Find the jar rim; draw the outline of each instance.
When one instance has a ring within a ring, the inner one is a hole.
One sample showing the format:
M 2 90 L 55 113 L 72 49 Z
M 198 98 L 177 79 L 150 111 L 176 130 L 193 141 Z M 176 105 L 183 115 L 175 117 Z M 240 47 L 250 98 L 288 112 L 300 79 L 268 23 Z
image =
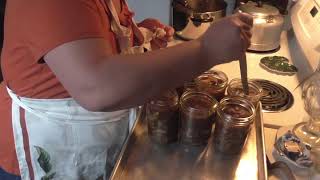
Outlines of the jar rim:
M 235 124 L 240 126 L 243 125 L 247 125 L 248 123 L 252 123 L 256 114 L 255 110 L 255 106 L 248 100 L 242 97 L 226 97 L 221 100 L 217 109 L 218 116 L 223 117 L 229 123 Z M 251 115 L 247 117 L 241 118 L 236 117 L 232 117 L 232 116 L 223 112 L 223 108 L 227 105 L 229 105 L 230 104 L 236 104 L 241 106 L 245 108 L 250 111 Z
M 229 80 L 227 76 L 224 72 L 217 70 L 212 70 L 214 69 L 207 71 L 202 74 L 195 79 L 195 83 L 198 84 L 199 84 L 199 81 L 200 83 L 202 79 L 200 78 L 208 77 L 212 77 L 217 78 L 215 77 L 220 77 L 221 80 L 223 80 L 223 83 L 217 85 L 213 85 L 213 87 L 221 89 L 225 88 L 228 84 L 228 80 Z
M 167 91 L 163 94 L 159 95 L 161 96 L 158 96 L 162 98 L 157 98 L 153 100 L 150 101 L 149 104 L 152 104 L 160 106 L 167 106 L 171 107 L 175 106 L 179 104 L 179 98 L 177 92 L 174 90 L 169 90 Z M 172 96 L 172 101 L 168 102 L 167 99 L 161 99 L 164 98 L 171 98 Z M 165 94 L 167 95 L 164 95 Z
M 209 100 L 212 105 L 210 109 L 210 113 L 212 113 L 216 111 L 218 105 L 218 101 L 207 93 L 206 92 L 190 90 L 182 94 L 181 98 L 179 103 L 181 108 L 186 110 L 189 111 L 198 112 L 202 112 L 203 110 L 192 107 L 186 107 L 184 103 L 182 102 L 184 102 L 190 98 L 191 98 L 197 95 L 208 100 Z
M 262 96 L 263 88 L 253 80 L 251 79 L 248 80 L 249 90 L 251 89 L 255 90 L 256 93 L 253 95 L 248 95 L 244 94 L 238 95 L 240 94 L 233 94 L 235 93 L 231 91 L 236 87 L 240 87 L 238 88 L 243 89 L 242 82 L 240 78 L 233 78 L 229 83 L 226 90 L 228 95 L 231 96 L 239 97 L 250 98 L 255 98 L 260 99 Z

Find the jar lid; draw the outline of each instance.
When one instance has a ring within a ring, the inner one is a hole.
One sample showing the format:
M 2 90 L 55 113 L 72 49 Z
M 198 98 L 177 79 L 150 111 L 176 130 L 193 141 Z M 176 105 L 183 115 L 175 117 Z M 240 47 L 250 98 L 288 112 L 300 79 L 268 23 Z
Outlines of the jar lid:
M 272 16 L 276 16 L 280 14 L 279 10 L 276 7 L 269 5 L 250 1 L 245 4 L 240 6 L 239 10 L 245 13 L 252 14 L 250 15 L 262 17 Z

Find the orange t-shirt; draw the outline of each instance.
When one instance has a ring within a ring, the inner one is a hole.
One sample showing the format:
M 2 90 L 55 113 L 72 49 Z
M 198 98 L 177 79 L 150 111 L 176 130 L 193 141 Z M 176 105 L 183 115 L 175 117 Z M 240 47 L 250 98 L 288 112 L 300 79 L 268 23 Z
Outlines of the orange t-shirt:
M 4 82 L 0 85 L 0 167 L 13 174 L 19 174 L 19 170 L 15 152 L 11 121 L 11 100 L 6 91 L 6 85 L 12 89 L 17 94 L 21 96 L 40 99 L 65 98 L 70 96 L 48 66 L 43 60 L 43 56 L 51 50 L 62 44 L 76 40 L 88 38 L 103 38 L 110 42 L 114 54 L 119 53 L 119 48 L 115 36 L 110 27 L 110 13 L 104 0 L 27 0 L 23 1 L 19 0 L 9 0 L 6 7 L 5 22 L 4 43 L 1 60 L 4 78 Z M 122 0 L 114 0 L 114 3 L 121 3 L 122 7 L 119 17 L 121 24 L 125 26 L 131 26 L 133 13 L 128 10 L 128 8 Z

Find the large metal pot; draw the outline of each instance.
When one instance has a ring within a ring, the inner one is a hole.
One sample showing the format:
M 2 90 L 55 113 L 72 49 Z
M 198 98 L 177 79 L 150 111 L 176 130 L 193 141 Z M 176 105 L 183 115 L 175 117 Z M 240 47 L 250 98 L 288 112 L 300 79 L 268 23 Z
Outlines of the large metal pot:
M 212 24 L 221 18 L 225 16 L 225 9 L 221 10 L 213 12 L 197 13 L 193 13 L 188 19 L 186 27 L 182 30 L 181 31 L 177 31 L 176 34 L 177 35 L 181 38 L 185 40 L 191 40 L 199 38 L 202 34 L 203 35 Z
M 282 16 L 278 9 L 270 5 L 262 4 L 261 1 L 255 2 L 250 1 L 240 6 L 239 9 L 240 12 L 244 12 L 252 15 L 254 19 L 253 27 L 252 31 L 251 46 L 247 49 L 254 51 L 269 51 L 277 49 L 280 45 L 280 37 L 282 30 L 284 22 L 283 14 Z
M 174 0 L 173 3 L 174 10 L 173 13 L 174 18 L 173 19 L 173 25 L 177 32 L 177 35 L 184 39 L 188 40 L 195 39 L 199 37 L 209 28 L 212 23 L 221 18 L 225 16 L 227 4 L 222 0 Z

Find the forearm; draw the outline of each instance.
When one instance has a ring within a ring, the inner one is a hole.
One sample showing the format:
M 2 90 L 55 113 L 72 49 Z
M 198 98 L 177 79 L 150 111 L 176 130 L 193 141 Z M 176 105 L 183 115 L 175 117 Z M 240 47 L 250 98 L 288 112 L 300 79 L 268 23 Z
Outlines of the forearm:
M 105 82 L 97 86 L 98 91 L 96 93 L 99 107 L 106 111 L 132 107 L 144 103 L 152 97 L 170 88 L 174 88 L 178 85 L 182 85 L 185 81 L 190 80 L 209 67 L 205 58 L 201 57 L 201 49 L 199 41 L 191 41 L 174 47 L 140 54 L 124 56 L 123 55 L 113 56 L 110 57 L 99 65 L 99 73 L 98 77 L 101 77 L 98 82 Z
M 124 55 L 113 55 L 112 46 L 105 38 L 91 38 L 72 41 L 61 45 L 49 51 L 43 58 L 69 93 L 80 105 L 89 110 L 96 111 L 109 111 L 132 107 L 146 102 L 152 97 L 158 95 L 164 91 L 181 85 L 186 81 L 190 80 L 202 72 L 217 64 L 226 63 L 239 58 L 243 54 L 245 49 L 249 46 L 251 34 L 250 32 L 253 22 L 251 16 L 244 14 L 237 14 L 218 21 L 210 28 L 205 33 L 200 40 L 187 42 L 177 46 L 152 52 L 141 54 L 122 56 Z

